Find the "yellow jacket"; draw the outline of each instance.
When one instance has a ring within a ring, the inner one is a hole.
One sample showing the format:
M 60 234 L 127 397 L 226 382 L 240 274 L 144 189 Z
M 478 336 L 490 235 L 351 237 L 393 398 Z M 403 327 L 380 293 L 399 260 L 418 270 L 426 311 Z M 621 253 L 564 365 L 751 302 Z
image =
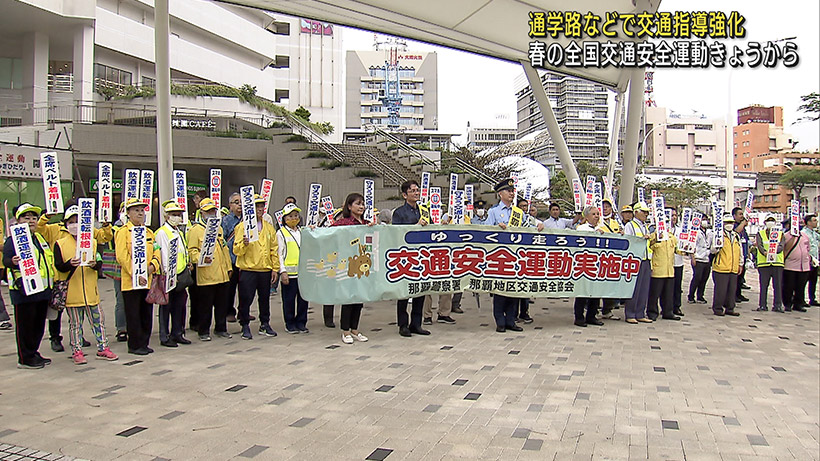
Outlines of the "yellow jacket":
M 135 226 L 129 221 L 126 225 L 121 227 L 117 232 L 115 241 L 116 257 L 121 266 L 121 286 L 122 291 L 129 291 L 133 290 L 132 279 L 132 240 L 131 236 L 132 230 Z M 160 269 L 161 253 L 159 248 L 155 248 L 154 243 L 154 233 L 148 228 L 146 228 L 146 242 L 147 252 L 146 256 L 149 266 L 153 266 L 156 273 L 159 273 Z M 152 276 L 149 270 L 148 281 L 148 286 L 150 287 Z
M 671 232 L 667 232 L 669 238 L 664 241 L 657 241 L 656 233 L 652 233 L 649 241 L 652 252 L 651 266 L 652 270 L 651 277 L 658 278 L 670 278 L 674 277 L 674 257 L 677 247 L 677 239 Z
M 42 235 L 53 249 L 55 242 L 67 236 L 71 236 L 66 227 L 61 223 L 48 224 L 49 219 L 46 215 L 42 215 L 37 222 L 36 231 Z M 110 242 L 113 238 L 112 226 L 107 222 L 103 227 L 94 229 L 94 238 L 98 244 L 102 244 Z M 96 245 L 93 247 L 96 252 Z
M 79 266 L 74 269 L 73 273 L 69 279 L 70 272 L 63 272 L 57 269 L 55 280 L 68 280 L 68 287 L 66 303 L 66 307 L 81 307 L 99 305 L 100 299 L 98 288 L 98 273 L 92 266 Z M 62 262 L 67 262 L 76 256 L 76 249 L 77 243 L 75 237 L 69 234 L 61 238 L 54 245 L 55 259 L 57 259 L 57 251 Z M 96 248 L 97 242 L 92 241 L 92 248 Z
M 247 246 L 244 243 L 244 224 L 241 220 L 235 228 L 234 254 L 237 256 L 236 265 L 239 269 L 243 270 L 259 272 L 272 271 L 279 272 L 280 267 L 278 257 L 278 245 L 275 231 L 272 225 L 263 220 L 261 229 L 258 240 L 254 242 L 250 242 Z
M 600 222 L 598 227 L 603 229 L 607 233 L 620 233 L 621 227 L 617 220 L 613 217 L 608 219 L 601 217 Z
M 197 266 L 199 259 L 205 232 L 205 227 L 201 221 L 195 223 L 189 230 L 187 234 L 189 258 L 191 263 L 196 267 L 196 284 L 199 286 L 213 285 L 228 282 L 230 278 L 229 274 L 232 269 L 232 265 L 228 249 L 223 237 L 221 226 L 218 227 L 216 243 L 213 254 L 211 266 Z
M 724 238 L 723 247 L 712 250 L 716 254 L 712 266 L 712 271 L 720 273 L 724 273 L 739 274 L 740 266 L 742 260 L 741 251 L 741 246 L 739 236 L 735 231 L 724 232 Z

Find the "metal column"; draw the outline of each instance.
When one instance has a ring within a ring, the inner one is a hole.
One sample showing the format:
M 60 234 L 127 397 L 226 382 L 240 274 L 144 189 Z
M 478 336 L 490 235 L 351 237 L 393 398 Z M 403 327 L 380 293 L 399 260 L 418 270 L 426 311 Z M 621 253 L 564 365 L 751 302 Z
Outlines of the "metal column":
M 168 0 L 155 0 L 155 51 L 156 73 L 156 97 L 157 157 L 157 174 L 159 190 L 159 203 L 173 198 L 173 160 L 170 97 L 169 35 L 170 36 Z
M 551 138 L 563 170 L 571 187 L 573 179 L 579 179 L 578 174 L 572 159 L 565 140 L 561 131 L 545 90 L 537 71 L 526 61 L 521 61 L 522 65 L 536 101 L 537 102 L 549 134 Z
M 609 155 L 607 169 L 607 179 L 612 188 L 614 194 L 614 173 L 618 158 L 618 145 L 620 133 L 621 117 L 623 109 L 623 104 L 625 95 L 623 91 L 618 91 L 615 96 L 616 102 L 613 125 L 611 133 Z M 620 204 L 625 205 L 626 203 Z
M 641 130 L 642 116 L 644 108 L 644 69 L 638 68 L 632 71 L 630 79 L 629 98 L 623 160 L 622 174 L 619 198 L 619 203 L 623 204 L 632 203 L 634 195 L 638 155 L 638 143 Z

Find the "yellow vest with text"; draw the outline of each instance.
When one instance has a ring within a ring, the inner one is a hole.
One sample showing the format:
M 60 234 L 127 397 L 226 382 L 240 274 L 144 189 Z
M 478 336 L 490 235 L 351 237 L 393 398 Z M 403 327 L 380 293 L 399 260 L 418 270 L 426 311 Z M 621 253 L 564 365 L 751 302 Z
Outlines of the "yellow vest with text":
M 763 243 L 763 247 L 767 249 L 767 252 L 763 253 L 757 250 L 757 267 L 767 267 L 771 266 L 778 267 L 784 267 L 784 253 L 785 252 L 781 251 L 776 254 L 776 260 L 773 262 L 768 262 L 767 259 L 768 248 L 769 246 L 769 238 L 766 234 L 766 229 L 762 229 L 758 234 L 758 238 Z M 783 235 L 781 231 L 781 240 Z
M 298 275 L 298 269 L 300 248 L 292 234 L 288 231 L 286 226 L 282 226 L 280 230 L 286 243 L 284 265 L 285 263 L 285 269 L 290 277 Z
M 639 225 L 635 224 L 634 220 L 626 224 L 633 227 L 636 236 L 643 237 L 647 234 L 644 234 Z M 653 255 L 653 251 L 652 251 L 649 238 L 646 241 L 647 257 L 645 258 L 651 260 Z
M 158 232 L 163 232 L 169 241 L 177 235 L 179 236 L 179 241 L 177 247 L 177 264 L 176 273 L 179 274 L 184 271 L 188 264 L 188 246 L 185 232 L 178 231 L 174 233 L 169 224 L 166 223 L 158 229 Z

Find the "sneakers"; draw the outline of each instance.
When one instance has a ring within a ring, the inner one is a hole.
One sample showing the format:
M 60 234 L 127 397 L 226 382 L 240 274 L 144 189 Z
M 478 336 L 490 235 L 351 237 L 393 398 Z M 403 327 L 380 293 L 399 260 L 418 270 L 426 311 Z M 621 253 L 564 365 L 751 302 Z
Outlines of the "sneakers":
M 758 308 L 754 310 L 757 311 L 763 312 L 768 311 L 768 308 L 766 307 L 758 307 Z
M 259 333 L 270 337 L 274 337 L 278 334 L 271 328 L 269 324 L 265 323 L 267 324 L 264 324 L 260 325 Z
M 690 304 L 695 304 L 695 302 L 696 302 L 694 298 L 687 298 L 687 302 Z
M 523 321 L 524 324 L 528 324 L 533 323 L 534 320 L 528 315 L 526 314 L 519 317 L 521 321 Z
M 440 323 L 444 323 L 453 324 L 457 322 L 449 316 L 438 316 L 437 318 L 437 322 Z
M 344 344 L 353 344 L 354 340 L 352 335 L 348 334 L 342 333 L 342 340 Z
M 200 341 L 211 341 L 212 339 L 210 335 L 208 334 L 201 334 L 199 335 L 198 336 Z
M 699 304 L 708 304 L 708 301 L 704 299 L 698 299 L 697 302 Z
M 291 329 L 286 327 L 286 332 L 289 334 L 298 334 L 299 332 L 299 330 L 297 329 Z
M 114 361 L 118 360 L 118 356 L 111 351 L 108 347 L 107 347 L 102 350 L 97 352 L 96 357 L 97 359 L 110 361 Z
M 38 363 L 25 364 L 27 363 L 18 363 L 17 366 L 18 369 L 40 369 L 44 368 L 45 364 L 41 362 L 36 362 Z
M 60 339 L 52 339 L 51 342 L 51 349 L 55 352 L 62 352 L 65 350 L 63 345 Z
M 423 320 L 422 324 L 425 325 L 432 325 L 432 317 L 425 317 Z
M 119 342 L 126 342 L 128 338 L 127 332 L 125 331 L 118 331 L 116 335 L 116 340 Z
M 366 336 L 361 333 L 360 333 L 351 336 L 354 338 L 354 339 L 360 342 L 366 342 L 369 340 Z
M 215 336 L 223 338 L 228 339 L 232 338 L 232 335 L 226 331 L 224 332 L 214 332 Z
M 74 352 L 72 358 L 73 356 L 73 361 L 75 365 L 79 365 L 86 364 L 87 362 L 86 358 L 81 350 L 77 350 L 79 351 Z
M 459 307 L 453 307 L 451 310 L 452 313 L 458 314 L 462 314 L 465 312 Z
M 305 334 L 309 333 L 309 329 L 305 326 L 301 326 L 303 327 L 298 327 L 299 333 L 301 333 Z
M 10 330 L 12 329 L 12 325 L 10 321 L 5 321 L 1 323 L 0 324 L 0 330 Z
M 245 325 L 243 326 L 242 327 L 242 339 L 245 340 L 252 340 L 253 338 L 252 334 L 251 333 L 249 325 Z

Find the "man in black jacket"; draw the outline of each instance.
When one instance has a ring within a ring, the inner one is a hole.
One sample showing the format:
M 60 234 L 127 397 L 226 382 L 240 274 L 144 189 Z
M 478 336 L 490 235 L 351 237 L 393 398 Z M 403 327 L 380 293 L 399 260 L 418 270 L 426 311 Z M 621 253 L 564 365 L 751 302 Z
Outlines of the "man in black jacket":
M 429 223 L 421 217 L 421 213 L 417 202 L 420 197 L 420 188 L 416 180 L 408 180 L 403 183 L 400 188 L 402 195 L 405 200 L 405 204 L 395 209 L 393 213 L 392 219 L 393 225 L 425 225 Z M 412 304 L 411 313 L 409 319 L 407 313 L 408 299 L 397 300 L 397 321 L 400 336 L 410 337 L 412 333 L 424 335 L 430 335 L 429 331 L 422 328 L 423 307 L 424 296 L 412 298 Z

